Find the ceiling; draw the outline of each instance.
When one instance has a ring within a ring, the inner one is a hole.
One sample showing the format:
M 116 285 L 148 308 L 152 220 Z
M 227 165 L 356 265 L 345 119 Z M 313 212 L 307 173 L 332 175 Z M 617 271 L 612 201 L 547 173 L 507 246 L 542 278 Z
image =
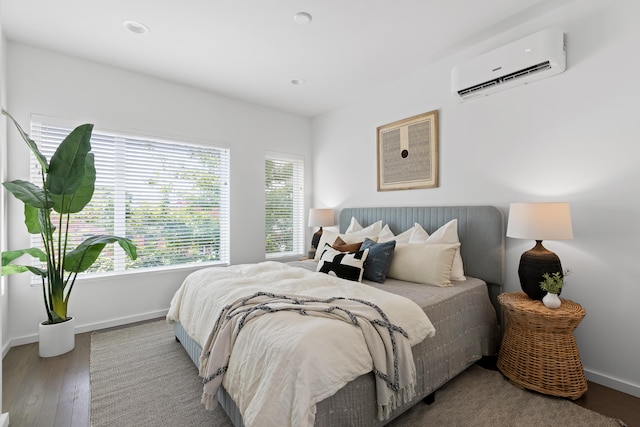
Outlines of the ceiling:
M 3 29 L 8 40 L 141 73 L 284 111 L 311 117 L 344 104 L 375 87 L 389 83 L 482 40 L 526 22 L 566 3 L 571 0 L 139 0 L 0 0 L 0 10 Z M 121 24 L 126 20 L 135 20 L 149 28 L 148 34 L 135 34 Z M 307 12 L 313 17 L 309 25 L 295 23 L 294 15 L 299 12 Z M 293 78 L 304 78 L 305 84 L 291 84 Z

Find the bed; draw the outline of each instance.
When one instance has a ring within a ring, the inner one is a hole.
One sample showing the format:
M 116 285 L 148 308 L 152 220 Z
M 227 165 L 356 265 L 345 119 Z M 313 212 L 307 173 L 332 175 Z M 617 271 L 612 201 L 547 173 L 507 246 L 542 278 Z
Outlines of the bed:
M 496 297 L 501 293 L 504 280 L 504 222 L 501 210 L 490 206 L 452 206 L 448 207 L 380 207 L 344 208 L 340 213 L 340 232 L 345 233 L 354 220 L 364 228 L 381 220 L 396 236 L 418 224 L 431 234 L 455 218 L 460 245 L 459 252 L 464 264 L 465 281 L 454 281 L 453 286 L 441 287 L 390 278 L 381 283 L 363 280 L 363 285 L 400 295 L 413 301 L 424 311 L 435 328 L 435 335 L 411 346 L 416 375 L 415 397 L 395 408 L 387 418 L 380 419 L 376 402 L 376 379 L 373 373 L 366 373 L 350 381 L 336 392 L 315 404 L 314 426 L 381 426 L 387 424 L 422 399 L 432 396 L 437 389 L 481 358 L 496 353 L 499 336 L 499 305 Z M 176 339 L 181 343 L 195 364 L 199 367 L 203 344 L 202 337 L 194 338 L 175 316 L 168 316 L 174 323 Z M 218 401 L 236 427 L 244 426 L 243 415 L 223 384 L 218 391 Z M 303 260 L 287 263 L 293 267 L 315 272 L 318 260 Z

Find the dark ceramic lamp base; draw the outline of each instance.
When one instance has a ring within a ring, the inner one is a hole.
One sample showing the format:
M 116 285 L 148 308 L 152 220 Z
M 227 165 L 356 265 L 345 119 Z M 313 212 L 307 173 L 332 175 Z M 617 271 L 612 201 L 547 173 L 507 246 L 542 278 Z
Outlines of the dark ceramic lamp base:
M 536 241 L 536 245 L 530 250 L 523 253 L 521 257 L 518 272 L 522 289 L 531 299 L 540 300 L 545 296 L 546 292 L 540 288 L 540 282 L 544 281 L 543 274 L 546 273 L 552 274 L 558 272 L 562 273 L 562 266 L 559 258 L 555 253 L 548 250 L 542 245 L 542 241 Z
M 311 245 L 313 249 L 317 249 L 323 230 L 321 226 L 319 229 L 319 230 L 314 233 L 312 237 Z

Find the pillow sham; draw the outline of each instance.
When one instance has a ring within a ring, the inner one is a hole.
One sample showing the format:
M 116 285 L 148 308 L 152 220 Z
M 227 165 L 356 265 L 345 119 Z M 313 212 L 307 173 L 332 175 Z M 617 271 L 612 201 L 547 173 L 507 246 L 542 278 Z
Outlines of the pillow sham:
M 460 243 L 452 244 L 414 243 L 396 245 L 394 253 L 388 273 L 387 277 L 408 281 L 443 287 L 451 286 L 451 269 L 456 250 L 460 247 Z
M 411 235 L 410 243 L 422 242 L 436 244 L 450 244 L 459 243 L 459 238 L 457 230 L 458 224 L 458 219 L 453 219 L 439 228 L 439 229 L 430 235 L 416 223 L 416 226 L 420 227 L 420 230 L 414 230 L 414 234 Z M 464 272 L 463 262 L 461 256 L 460 249 L 457 249 L 452 266 L 451 276 L 451 280 L 462 281 L 466 280 Z
M 363 228 L 356 219 L 355 217 L 352 217 L 350 221 L 350 223 L 345 232 L 345 233 L 349 233 L 362 230 Z
M 387 223 L 384 226 L 378 234 L 378 237 L 377 242 L 384 242 L 392 240 L 395 237 L 393 233 L 390 229 Z
M 415 223 L 413 228 L 410 230 L 412 230 L 408 243 L 421 243 L 426 242 L 429 237 L 429 235 L 420 224 L 416 223 Z
M 356 231 L 348 232 L 340 235 L 341 238 L 348 244 L 359 242 L 363 241 L 366 236 L 373 240 L 377 240 L 377 237 L 382 228 L 382 221 L 380 220 L 369 226 L 360 230 Z
M 328 230 L 324 230 L 319 241 L 315 255 L 313 260 L 319 260 L 322 254 L 322 251 L 326 244 L 333 245 L 338 237 L 339 237 L 339 233 L 332 231 Z
M 393 240 L 397 243 L 409 243 L 409 241 L 414 229 L 414 227 L 408 229 L 396 236 L 393 233 L 387 225 L 385 225 L 378 235 L 378 239 L 377 242 L 380 243 L 389 241 Z
M 317 267 L 317 271 L 322 273 L 334 275 L 340 278 L 360 282 L 362 281 L 364 269 L 364 263 L 367 258 L 369 252 L 368 248 L 357 252 L 341 252 L 326 244 Z
M 380 283 L 384 283 L 393 257 L 396 244 L 396 240 L 391 240 L 387 242 L 377 243 L 366 237 L 360 248 L 361 250 L 368 249 L 369 251 L 367 258 L 364 263 L 364 271 L 363 276 L 365 279 Z

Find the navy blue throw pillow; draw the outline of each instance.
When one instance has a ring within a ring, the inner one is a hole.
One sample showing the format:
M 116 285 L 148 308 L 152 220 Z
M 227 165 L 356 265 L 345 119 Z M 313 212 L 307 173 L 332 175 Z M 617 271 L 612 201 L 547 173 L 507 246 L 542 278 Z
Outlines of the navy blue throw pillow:
M 384 283 L 388 272 L 395 249 L 396 241 L 392 240 L 387 242 L 377 243 L 366 237 L 359 250 L 369 249 L 369 253 L 364 265 L 364 271 L 363 275 L 364 279 L 370 280 L 379 283 Z

